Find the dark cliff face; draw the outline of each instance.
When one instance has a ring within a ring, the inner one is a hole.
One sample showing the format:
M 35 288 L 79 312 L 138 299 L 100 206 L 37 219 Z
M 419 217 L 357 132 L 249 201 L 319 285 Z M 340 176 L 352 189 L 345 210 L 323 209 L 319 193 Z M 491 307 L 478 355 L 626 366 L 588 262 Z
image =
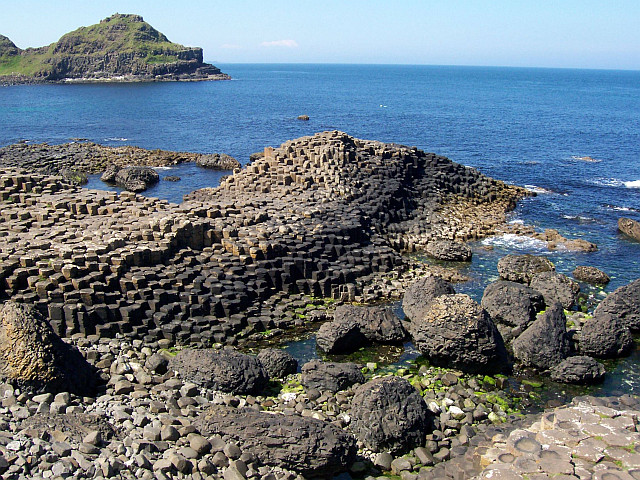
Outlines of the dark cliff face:
M 46 81 L 58 81 L 70 79 L 105 80 L 121 77 L 135 77 L 143 79 L 153 79 L 159 77 L 166 79 L 189 79 L 189 75 L 197 79 L 224 75 L 215 66 L 203 63 L 203 53 L 200 47 L 187 47 L 169 41 L 166 36 L 144 21 L 141 16 L 135 15 L 116 14 L 95 25 L 80 28 L 61 37 L 59 41 L 48 46 L 35 49 L 19 50 L 8 38 L 0 36 L 0 79 L 5 75 L 21 75 Z

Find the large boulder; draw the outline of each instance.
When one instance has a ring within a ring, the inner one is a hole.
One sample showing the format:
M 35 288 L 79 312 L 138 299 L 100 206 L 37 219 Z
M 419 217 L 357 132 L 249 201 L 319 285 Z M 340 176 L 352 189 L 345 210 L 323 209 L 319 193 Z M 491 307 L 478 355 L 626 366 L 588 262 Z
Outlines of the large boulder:
M 177 372 L 179 376 L 185 380 L 201 386 L 235 394 L 259 394 L 268 383 L 269 377 L 261 362 L 254 356 L 246 355 L 231 349 L 214 350 L 184 349 L 169 361 L 169 369 Z
M 589 266 L 577 266 L 574 270 L 572 274 L 575 279 L 584 282 L 596 285 L 607 285 L 610 281 L 610 277 L 604 272 L 595 267 Z
M 390 307 L 342 305 L 336 308 L 333 321 L 322 324 L 316 335 L 317 347 L 326 353 L 349 353 L 372 342 L 387 344 L 400 343 L 406 338 L 407 334 L 400 319 L 395 315 Z
M 196 162 L 197 165 L 203 168 L 218 170 L 232 170 L 236 168 L 240 168 L 241 164 L 234 158 L 227 154 L 223 154 L 216 153 L 214 154 L 206 154 L 200 155 Z
M 472 255 L 471 249 L 464 243 L 444 239 L 442 240 L 435 240 L 428 243 L 425 250 L 428 255 L 438 260 L 451 261 L 460 261 L 467 262 L 471 261 Z
M 110 424 L 107 416 L 83 413 L 69 412 L 62 414 L 56 414 L 48 413 L 37 413 L 21 421 L 18 427 L 20 431 L 25 430 L 29 431 L 29 435 L 38 437 L 47 436 L 69 442 L 82 443 L 84 438 L 91 432 L 99 432 L 101 438 L 105 443 L 114 438 L 119 437 L 119 432 Z
M 204 436 L 219 435 L 237 443 L 243 451 L 254 454 L 263 464 L 295 471 L 303 475 L 329 477 L 349 469 L 354 460 L 357 452 L 355 439 L 340 428 L 330 423 L 296 415 L 273 414 L 246 409 L 237 409 L 224 406 L 213 406 L 194 421 L 195 428 Z
M 580 290 L 579 284 L 562 274 L 554 272 L 543 272 L 534 275 L 531 280 L 530 287 L 542 293 L 547 306 L 556 303 L 560 303 L 566 310 L 570 309 L 576 304 Z
M 551 379 L 557 382 L 583 385 L 597 383 L 603 381 L 606 372 L 605 367 L 594 359 L 588 356 L 575 356 L 567 358 L 551 369 Z
M 129 191 L 135 192 L 139 192 L 143 191 L 159 182 L 160 176 L 152 167 L 136 166 L 121 167 L 111 164 L 101 176 L 101 180 L 108 183 L 113 183 Z
M 419 319 L 424 315 L 431 301 L 442 295 L 451 294 L 455 294 L 455 291 L 449 282 L 437 276 L 421 277 L 407 287 L 402 302 L 402 308 L 406 316 L 410 319 L 414 318 Z
M 622 320 L 632 331 L 636 331 L 640 330 L 640 278 L 631 283 L 617 289 L 603 300 L 594 311 L 594 317 L 602 314 L 607 313 Z
M 48 323 L 34 307 L 7 301 L 0 309 L 0 380 L 11 382 L 24 390 L 36 392 L 57 392 L 64 391 L 82 395 L 91 395 L 96 383 L 96 374 L 79 351 L 61 340 Z
M 376 452 L 404 453 L 413 448 L 424 444 L 425 435 L 432 429 L 431 415 L 422 397 L 408 381 L 400 377 L 391 376 L 374 379 L 356 388 L 352 403 L 351 415 L 352 419 L 351 426 L 358 439 L 364 443 L 366 447 Z
M 362 366 L 354 363 L 340 363 L 324 362 L 317 360 L 313 360 L 302 366 L 301 384 L 310 389 L 313 388 L 329 391 L 334 393 L 347 388 L 357 383 L 364 384 L 364 377 L 362 373 Z
M 497 268 L 499 274 L 502 279 L 520 283 L 529 284 L 535 274 L 550 271 L 555 271 L 555 266 L 548 258 L 526 254 L 522 255 L 516 254 L 509 254 L 498 261 Z
M 545 303 L 542 294 L 530 287 L 515 282 L 499 280 L 490 284 L 485 288 L 481 303 L 482 307 L 488 312 L 494 322 L 512 327 L 517 327 L 524 329 L 536 319 L 537 313 L 545 308 Z
M 543 370 L 551 368 L 557 365 L 570 354 L 570 341 L 566 332 L 566 320 L 562 305 L 556 303 L 547 309 L 545 313 L 539 316 L 521 335 L 512 342 L 514 356 L 524 365 Z
M 619 318 L 608 313 L 598 313 L 591 318 L 585 321 L 582 327 L 579 339 L 579 346 L 581 354 L 601 358 L 615 358 L 626 355 L 630 352 L 633 346 L 633 339 L 629 329 L 625 323 Z
M 353 352 L 368 343 L 366 338 L 357 324 L 351 323 L 331 321 L 323 324 L 316 333 L 316 343 L 318 348 L 322 351 L 329 354 L 344 354 Z
M 296 374 L 298 367 L 298 361 L 292 356 L 284 350 L 275 348 L 261 349 L 256 358 L 260 361 L 267 372 L 270 378 L 276 378 L 281 379 L 291 374 Z
M 410 333 L 416 347 L 424 355 L 435 365 L 459 369 L 469 373 L 493 373 L 505 370 L 508 366 L 507 354 L 502 337 L 486 311 L 468 296 L 463 294 L 439 296 L 431 302 L 423 316 L 410 322 Z
M 372 306 L 341 305 L 336 308 L 334 315 L 334 322 L 349 324 L 356 324 L 367 340 L 378 343 L 387 344 L 400 343 L 406 339 L 407 333 L 402 324 L 401 320 L 398 318 L 390 307 Z
M 618 229 L 623 233 L 632 239 L 640 242 L 640 223 L 634 220 L 625 217 L 621 217 L 618 221 Z

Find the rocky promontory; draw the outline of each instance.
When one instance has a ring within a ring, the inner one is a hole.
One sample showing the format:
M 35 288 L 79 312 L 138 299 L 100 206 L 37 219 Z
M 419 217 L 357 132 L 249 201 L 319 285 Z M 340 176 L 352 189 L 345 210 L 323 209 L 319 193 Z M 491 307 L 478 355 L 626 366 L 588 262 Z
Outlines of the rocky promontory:
M 214 66 L 203 62 L 202 48 L 183 46 L 169 41 L 167 37 L 147 23 L 139 15 L 115 14 L 95 25 L 80 28 L 63 36 L 56 42 L 44 47 L 20 49 L 8 38 L 0 35 L 0 84 L 82 82 L 182 81 L 221 80 L 230 78 Z

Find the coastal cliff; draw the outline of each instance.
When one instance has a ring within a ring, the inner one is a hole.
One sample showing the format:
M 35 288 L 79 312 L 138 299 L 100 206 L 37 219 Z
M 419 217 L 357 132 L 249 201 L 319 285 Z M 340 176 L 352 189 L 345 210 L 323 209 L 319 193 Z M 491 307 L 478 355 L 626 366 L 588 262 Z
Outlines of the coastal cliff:
M 8 38 L 0 35 L 0 83 L 8 84 L 23 83 L 135 81 L 174 81 L 217 80 L 230 78 L 214 66 L 203 62 L 203 53 L 200 47 L 187 47 L 169 41 L 166 36 L 144 21 L 140 15 L 115 14 L 95 25 L 80 28 L 63 36 L 56 42 L 44 47 L 20 49 Z

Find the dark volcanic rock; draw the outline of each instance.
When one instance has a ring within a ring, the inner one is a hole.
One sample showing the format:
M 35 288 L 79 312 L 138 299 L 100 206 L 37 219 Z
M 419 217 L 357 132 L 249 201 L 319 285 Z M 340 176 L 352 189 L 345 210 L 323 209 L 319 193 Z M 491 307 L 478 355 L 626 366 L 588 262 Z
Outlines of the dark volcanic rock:
M 82 395 L 90 395 L 96 383 L 95 375 L 91 367 L 77 350 L 62 341 L 47 322 L 34 308 L 26 305 L 6 302 L 0 310 L 0 379 L 12 382 L 24 389 L 37 392 L 46 391 L 52 392 L 65 391 Z
M 262 363 L 270 378 L 276 378 L 280 379 L 284 378 L 288 375 L 296 373 L 298 368 L 298 361 L 289 354 L 283 350 L 274 348 L 261 349 L 256 358 Z
M 505 280 L 512 281 L 520 283 L 529 284 L 535 274 L 544 272 L 555 271 L 555 266 L 551 261 L 544 257 L 527 254 L 522 255 L 510 254 L 499 260 L 497 268 L 501 278 Z
M 627 325 L 620 318 L 607 313 L 603 313 L 599 312 L 585 322 L 582 326 L 579 343 L 582 354 L 600 358 L 615 358 L 629 354 L 633 346 L 633 339 L 630 331 Z
M 268 375 L 261 363 L 256 357 L 246 355 L 231 349 L 216 350 L 209 350 L 183 349 L 169 361 L 169 369 L 177 372 L 183 379 L 205 387 L 236 394 L 256 394 L 261 392 L 268 382 Z
M 422 353 L 435 365 L 459 369 L 469 373 L 493 373 L 505 370 L 508 366 L 507 353 L 501 336 L 485 310 L 467 295 L 457 294 L 453 295 L 443 295 L 433 300 L 422 317 L 411 320 L 410 333 L 416 347 Z
M 303 475 L 328 477 L 348 469 L 355 460 L 356 450 L 355 438 L 330 423 L 296 415 L 286 415 L 272 414 L 246 409 L 240 410 L 223 406 L 214 406 L 194 421 L 194 425 L 203 436 L 219 435 L 226 437 L 239 444 L 243 451 L 253 453 L 264 465 L 275 466 L 298 472 Z
M 456 242 L 449 240 L 435 240 L 428 243 L 425 250 L 427 254 L 436 259 L 448 261 L 461 261 L 466 262 L 471 261 L 472 255 L 472 251 L 467 245 L 460 242 Z
M 316 388 L 320 390 L 327 390 L 335 393 L 345 389 L 357 383 L 364 383 L 364 377 L 361 370 L 361 365 L 350 363 L 338 363 L 324 362 L 317 360 L 313 360 L 302 366 L 302 374 L 301 383 L 308 388 Z
M 603 300 L 594 311 L 594 317 L 606 313 L 608 313 L 617 318 L 621 319 L 632 331 L 636 331 L 640 330 L 640 278 L 628 284 L 617 289 Z
M 196 164 L 201 167 L 204 168 L 216 170 L 232 170 L 236 168 L 240 168 L 241 164 L 236 159 L 229 155 L 222 153 L 223 154 L 216 153 L 214 154 L 202 155 L 196 160 Z
M 351 410 L 352 420 L 351 426 L 357 437 L 370 449 L 377 452 L 388 451 L 394 453 L 403 453 L 417 446 L 423 445 L 425 436 L 429 432 L 431 425 L 431 415 L 423 399 L 412 385 L 405 379 L 393 376 L 374 379 L 356 388 Z
M 177 182 L 181 180 L 181 177 L 177 176 L 166 176 L 161 180 L 166 181 L 173 182 Z
M 455 294 L 455 291 L 449 282 L 437 276 L 430 276 L 421 278 L 415 281 L 407 288 L 402 301 L 402 307 L 405 314 L 409 319 L 420 319 L 426 312 L 430 303 L 436 298 L 442 295 L 449 294 Z
M 557 382 L 576 384 L 591 384 L 603 381 L 606 372 L 605 367 L 594 359 L 588 356 L 575 356 L 565 359 L 551 370 L 551 379 Z
M 610 283 L 610 277 L 604 272 L 600 270 L 595 267 L 587 266 L 577 266 L 574 270 L 572 274 L 577 280 L 597 285 L 604 285 Z
M 481 303 L 482 307 L 489 313 L 494 322 L 507 325 L 511 327 L 516 327 L 525 328 L 536 319 L 536 313 L 544 309 L 545 303 L 542 294 L 532 288 L 526 286 L 519 283 L 501 280 L 490 284 L 485 289 Z
M 154 185 L 159 182 L 159 175 L 156 171 L 149 167 L 142 167 L 136 166 L 134 167 L 126 167 L 119 170 L 115 177 L 115 183 L 132 192 L 141 192 Z
M 109 423 L 108 418 L 104 415 L 97 415 L 81 413 L 49 414 L 51 413 L 37 413 L 20 422 L 19 427 L 20 430 L 30 430 L 33 437 L 33 432 L 37 432 L 38 436 L 50 435 L 60 439 L 60 435 L 66 437 L 65 441 L 81 443 L 86 435 L 92 432 L 99 432 L 103 441 L 107 442 L 114 438 L 118 438 L 118 433 L 114 427 Z
M 366 306 L 343 305 L 336 308 L 333 321 L 322 324 L 316 335 L 317 346 L 326 353 L 350 353 L 371 342 L 386 344 L 400 343 L 406 338 L 407 334 L 400 319 L 395 315 L 390 307 Z
M 557 365 L 570 354 L 570 342 L 566 332 L 566 320 L 562 306 L 557 303 L 548 308 L 545 313 L 540 316 L 517 338 L 512 343 L 514 356 L 524 365 L 534 367 L 542 370 L 551 368 Z
M 331 321 L 323 324 L 316 333 L 316 343 L 318 348 L 323 352 L 332 354 L 345 353 L 350 353 L 360 348 L 368 343 L 367 339 L 361 331 L 360 327 L 355 323 L 351 323 Z
M 554 303 L 560 303 L 566 310 L 570 309 L 576 304 L 580 288 L 578 284 L 564 275 L 554 272 L 544 272 L 533 275 L 530 283 L 530 287 L 540 292 L 543 296 L 547 305 L 551 305 Z
M 623 233 L 634 240 L 640 242 L 640 223 L 634 220 L 628 218 L 622 217 L 618 220 L 618 229 Z

